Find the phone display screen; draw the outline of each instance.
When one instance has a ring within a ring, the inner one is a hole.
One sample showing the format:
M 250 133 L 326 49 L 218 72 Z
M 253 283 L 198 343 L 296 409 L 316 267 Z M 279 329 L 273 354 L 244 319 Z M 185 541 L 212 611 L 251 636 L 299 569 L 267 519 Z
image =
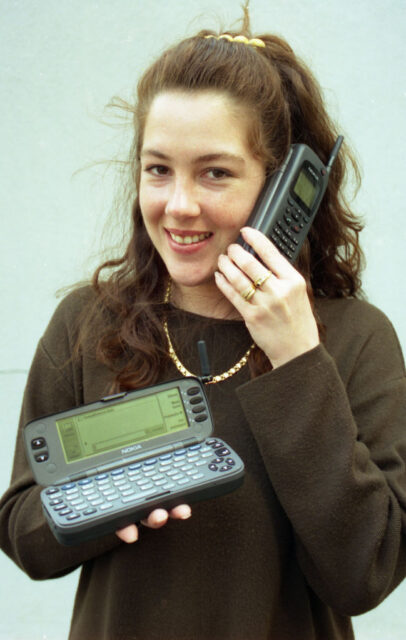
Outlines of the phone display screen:
M 57 430 L 66 463 L 70 463 L 132 445 L 188 428 L 189 424 L 179 390 L 177 387 L 167 390 L 122 402 L 103 408 L 77 414 L 56 421 Z
M 295 184 L 293 188 L 294 193 L 309 210 L 311 209 L 316 198 L 318 191 L 317 185 L 309 172 L 304 168 L 302 168 L 297 179 Z

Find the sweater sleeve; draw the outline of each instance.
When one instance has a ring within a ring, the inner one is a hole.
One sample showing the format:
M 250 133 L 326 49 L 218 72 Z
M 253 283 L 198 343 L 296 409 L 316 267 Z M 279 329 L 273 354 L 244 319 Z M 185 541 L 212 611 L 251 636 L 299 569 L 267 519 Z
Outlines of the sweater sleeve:
M 26 384 L 17 439 L 10 487 L 0 500 L 0 546 L 11 559 L 33 579 L 43 579 L 63 575 L 71 571 L 85 561 L 111 549 L 120 544 L 118 539 L 114 534 L 97 540 L 72 547 L 61 546 L 55 539 L 44 517 L 40 501 L 41 488 L 35 484 L 25 453 L 22 432 L 26 423 L 38 417 L 71 408 L 83 402 L 82 397 L 80 368 L 73 365 L 70 355 L 72 336 L 67 324 L 66 312 L 70 300 L 63 302 L 57 310 L 37 348 Z
M 397 339 L 389 322 L 383 314 L 375 314 L 374 325 L 366 335 L 358 334 L 347 346 L 346 363 L 339 372 L 338 363 L 322 344 L 281 367 L 249 382 L 238 390 L 240 401 L 264 460 L 270 480 L 291 523 L 295 536 L 297 557 L 309 584 L 323 601 L 344 615 L 355 615 L 373 608 L 400 583 L 406 572 L 406 384 L 404 364 Z

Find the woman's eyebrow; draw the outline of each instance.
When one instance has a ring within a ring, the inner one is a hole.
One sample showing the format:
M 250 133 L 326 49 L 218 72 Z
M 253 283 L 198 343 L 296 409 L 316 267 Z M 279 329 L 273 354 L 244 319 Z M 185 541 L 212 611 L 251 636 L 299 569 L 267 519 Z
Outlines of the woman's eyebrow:
M 237 162 L 241 164 L 245 164 L 244 157 L 239 155 L 227 152 L 217 152 L 215 153 L 211 153 L 205 154 L 200 156 L 194 160 L 195 163 L 202 162 L 208 162 L 226 160 Z
M 241 164 L 245 164 L 244 157 L 240 155 L 227 152 L 219 151 L 221 152 L 216 152 L 204 154 L 198 156 L 192 160 L 193 164 L 197 164 L 203 162 L 221 161 L 223 160 L 237 162 Z M 164 153 L 158 150 L 146 148 L 141 151 L 141 157 L 149 155 L 167 161 L 171 160 L 171 157 Z
M 141 157 L 147 155 L 155 156 L 156 157 L 163 160 L 170 160 L 170 157 L 161 152 L 157 150 L 146 148 L 148 149 L 143 149 L 140 154 Z

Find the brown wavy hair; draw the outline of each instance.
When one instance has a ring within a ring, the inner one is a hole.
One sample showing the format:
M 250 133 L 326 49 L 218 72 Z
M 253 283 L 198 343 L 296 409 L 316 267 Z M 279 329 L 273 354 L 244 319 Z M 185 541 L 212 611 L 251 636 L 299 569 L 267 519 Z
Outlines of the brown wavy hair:
M 138 199 L 140 165 L 139 161 L 146 119 L 152 102 L 157 94 L 166 91 L 216 91 L 224 93 L 244 107 L 249 116 L 249 142 L 254 153 L 264 161 L 269 175 L 281 165 L 292 143 L 307 143 L 326 164 L 338 133 L 325 108 L 320 88 L 311 72 L 282 38 L 267 34 L 253 36 L 246 19 L 240 33 L 249 38 L 258 37 L 267 45 L 261 48 L 222 39 L 203 37 L 216 34 L 211 31 L 202 31 L 168 49 L 148 68 L 139 81 L 136 102 L 133 106 L 121 101 L 120 105 L 132 113 L 135 132 L 129 159 L 133 197 L 132 202 L 132 232 L 126 250 L 120 258 L 104 262 L 95 272 L 92 283 L 95 293 L 94 304 L 82 326 L 80 341 L 92 332 L 96 316 L 103 318 L 103 329 L 97 338 L 97 357 L 116 373 L 115 388 L 134 388 L 154 383 L 168 358 L 166 341 L 162 326 L 162 316 L 169 311 L 163 300 L 167 277 L 166 267 L 154 247 L 144 226 Z M 345 143 L 333 167 L 326 193 L 296 265 L 307 281 L 311 297 L 352 297 L 360 295 L 360 272 L 362 260 L 358 237 L 363 226 L 351 211 L 342 192 L 348 168 L 352 168 L 358 184 L 359 174 L 355 163 Z M 250 358 L 252 376 L 271 367 L 263 355 L 257 348 Z M 231 37 L 238 34 L 230 30 Z

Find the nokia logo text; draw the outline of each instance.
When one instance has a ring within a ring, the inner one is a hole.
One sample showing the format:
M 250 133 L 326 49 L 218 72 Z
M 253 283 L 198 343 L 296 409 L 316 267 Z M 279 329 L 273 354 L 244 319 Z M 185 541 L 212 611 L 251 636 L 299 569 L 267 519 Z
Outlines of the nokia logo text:
M 135 445 L 121 449 L 121 453 L 123 454 L 127 454 L 142 448 L 143 447 L 139 444 L 138 444 L 136 445 Z

